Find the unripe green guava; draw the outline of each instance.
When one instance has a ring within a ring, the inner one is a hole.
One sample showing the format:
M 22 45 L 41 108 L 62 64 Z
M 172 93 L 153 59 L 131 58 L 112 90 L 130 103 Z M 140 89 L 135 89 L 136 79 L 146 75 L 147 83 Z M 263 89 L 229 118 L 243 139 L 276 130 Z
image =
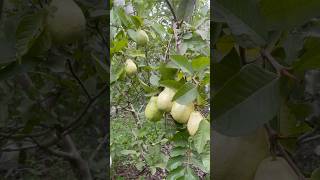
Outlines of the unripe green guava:
M 220 180 L 253 180 L 256 170 L 260 162 L 264 159 L 269 155 L 269 150 L 268 141 L 264 130 L 265 129 L 261 128 L 250 134 L 245 136 L 235 137 L 230 137 L 222 134 L 214 130 L 213 133 L 211 147 L 213 151 L 213 159 L 212 164 L 214 171 L 213 175 L 213 179 Z
M 272 158 L 274 157 L 269 157 L 265 159 L 260 163 L 256 172 L 254 180 L 299 180 L 299 178 L 292 168 L 291 167 L 284 158 L 280 157 Z
M 176 90 L 166 87 L 160 94 L 159 94 L 157 103 L 159 110 L 167 112 L 170 112 L 173 102 L 172 104 L 172 99 L 174 96 L 176 92 Z
M 194 107 L 193 103 L 187 104 L 188 105 L 181 104 L 175 101 L 174 100 L 171 111 L 171 116 L 172 114 L 173 119 L 179 123 L 187 123 L 187 122 L 189 119 L 191 112 L 194 111 Z
M 136 34 L 137 32 L 136 39 L 136 43 L 139 45 L 145 45 L 149 42 L 149 38 L 145 31 L 141 30 L 137 30 Z
M 199 111 L 195 111 L 191 113 L 188 121 L 187 126 L 188 131 L 191 136 L 195 135 L 199 127 L 200 122 L 204 119 L 200 112 Z
M 148 103 L 145 109 L 145 115 L 146 119 L 150 120 L 151 121 L 157 121 L 161 120 L 162 116 L 163 115 L 161 111 L 160 112 L 157 106 L 157 98 L 159 97 L 153 96 Z
M 50 6 L 54 12 L 48 15 L 47 22 L 48 28 L 52 36 L 52 40 L 57 44 L 67 44 L 76 42 L 82 39 L 85 33 L 86 25 L 86 20 L 82 11 L 78 5 L 72 0 L 52 0 Z
M 135 63 L 130 59 L 127 59 L 125 63 L 125 70 L 126 74 L 131 75 L 136 73 L 137 71 L 137 67 Z

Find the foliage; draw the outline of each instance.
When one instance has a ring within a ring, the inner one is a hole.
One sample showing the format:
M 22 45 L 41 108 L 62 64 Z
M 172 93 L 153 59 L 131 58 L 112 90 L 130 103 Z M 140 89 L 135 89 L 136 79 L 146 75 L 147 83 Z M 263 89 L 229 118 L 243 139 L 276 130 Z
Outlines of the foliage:
M 44 173 L 48 177 L 60 179 L 64 177 L 69 178 L 65 175 L 68 171 L 72 179 L 82 174 L 92 178 L 105 179 L 105 173 L 101 171 L 107 162 L 101 149 L 95 149 L 105 142 L 106 127 L 105 122 L 107 103 L 106 90 L 107 92 L 106 80 L 108 76 L 107 65 L 107 43 L 106 38 L 108 33 L 102 29 L 107 26 L 105 22 L 108 17 L 106 10 L 106 3 L 96 1 L 92 2 L 83 0 L 76 2 L 86 17 L 86 30 L 84 40 L 76 43 L 61 45 L 55 44 L 52 40 L 47 21 L 52 9 L 49 8 L 50 1 L 44 0 L 31 1 L 15 0 L 6 0 L 1 2 L 2 11 L 1 15 L 0 48 L 0 119 L 1 152 L 9 152 L 13 149 L 4 144 L 11 141 L 19 146 L 15 151 L 19 152 L 19 166 L 13 166 L 1 172 L 1 177 L 11 178 L 28 177 L 32 179 L 43 178 Z M 85 165 L 83 170 L 78 169 L 80 164 Z M 53 166 L 47 166 L 46 162 L 52 162 Z M 101 161 L 95 161 L 97 156 Z M 70 155 L 69 148 L 74 154 Z M 39 156 L 32 156 L 33 152 Z M 79 164 L 73 161 L 78 160 Z M 5 157 L 5 153 L 1 157 Z
M 319 164 L 319 158 L 315 158 L 315 153 L 309 152 L 309 148 L 315 149 L 319 142 L 318 138 L 319 120 L 319 101 L 318 97 L 319 89 L 317 85 L 319 81 L 319 55 L 318 46 L 320 41 L 319 36 L 319 11 L 320 3 L 316 1 L 309 1 L 302 5 L 300 1 L 290 0 L 271 1 L 267 0 L 256 1 L 246 0 L 242 1 L 224 0 L 215 0 L 213 4 L 213 33 L 212 40 L 214 53 L 213 57 L 214 75 L 214 82 L 212 90 L 214 109 L 213 128 L 223 134 L 236 137 L 245 135 L 261 127 L 265 126 L 271 141 L 271 154 L 284 157 L 296 171 L 300 178 L 304 175 L 309 177 Z M 290 160 L 290 155 L 294 160 Z
M 143 177 L 152 175 L 169 179 L 176 179 L 180 177 L 193 177 L 197 179 L 205 176 L 209 179 L 209 134 L 210 130 L 209 118 L 203 120 L 195 136 L 191 138 L 186 129 L 186 125 L 175 123 L 169 113 L 163 113 L 163 117 L 159 122 L 153 123 L 146 120 L 143 113 L 146 105 L 152 96 L 156 96 L 166 87 L 172 88 L 176 92 L 172 100 L 182 104 L 195 103 L 197 110 L 201 110 L 208 118 L 209 104 L 209 90 L 210 72 L 209 67 L 210 63 L 209 54 L 209 1 L 148 1 L 135 0 L 122 3 L 122 1 L 114 1 L 110 12 L 111 50 L 111 103 L 114 109 L 111 124 L 112 129 L 116 127 L 121 118 L 133 121 L 139 133 L 147 128 L 146 135 L 155 134 L 149 130 L 157 128 L 157 141 L 150 141 L 138 136 L 129 139 L 131 147 L 119 146 L 114 142 L 111 146 L 113 156 L 118 157 L 119 152 L 125 152 L 124 157 L 130 154 L 129 164 L 140 170 L 138 174 Z M 138 67 L 137 74 L 129 76 L 125 73 L 124 64 L 127 59 L 132 59 Z M 140 30 L 145 31 L 150 40 L 145 44 L 139 43 Z M 117 177 L 120 175 L 115 172 L 121 168 L 120 160 L 117 160 L 118 165 L 111 167 Z M 152 163 L 156 159 L 166 160 L 157 165 L 148 163 L 151 155 Z M 139 150 L 134 144 L 141 143 L 144 148 Z M 141 166 L 146 168 L 149 174 L 141 170 Z M 194 171 L 199 170 L 205 175 L 200 175 Z M 120 132 L 111 136 L 117 136 Z M 153 144 L 159 142 L 158 146 Z

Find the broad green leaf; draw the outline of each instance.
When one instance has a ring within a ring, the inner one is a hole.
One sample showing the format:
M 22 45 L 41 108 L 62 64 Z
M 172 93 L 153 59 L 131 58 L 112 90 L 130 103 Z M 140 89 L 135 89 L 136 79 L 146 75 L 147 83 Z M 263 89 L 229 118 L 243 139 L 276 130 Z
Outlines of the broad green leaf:
M 187 131 L 181 131 L 183 132 L 179 131 L 181 132 L 176 133 L 171 140 L 173 143 L 174 141 L 174 146 L 177 147 L 186 147 L 188 146 L 188 142 L 187 137 L 189 137 L 189 135 Z
M 187 166 L 186 169 L 185 175 L 184 179 L 187 180 L 197 180 L 198 178 L 195 174 L 194 170 L 191 168 L 189 167 L 191 166 Z
M 186 155 L 187 149 L 184 147 L 177 147 L 173 148 L 170 154 L 171 157 L 182 156 Z
M 161 75 L 161 80 L 168 80 L 172 79 L 170 80 L 174 79 L 177 73 L 177 69 L 175 68 L 168 67 L 162 64 L 159 67 L 159 71 Z
M 206 120 L 205 119 L 200 122 L 198 130 L 195 135 L 193 139 L 194 139 L 194 146 L 197 151 L 199 154 L 203 152 L 204 149 L 206 144 L 207 144 L 210 139 L 210 123 Z
M 177 180 L 179 178 L 184 177 L 185 171 L 185 167 L 181 166 L 172 171 L 169 171 L 168 175 L 166 179 L 169 180 Z
M 180 82 L 181 81 L 171 80 L 163 80 L 165 81 L 160 81 L 160 86 L 167 87 L 175 89 L 179 89 L 182 85 L 183 86 L 184 83 Z
M 241 66 L 240 62 L 240 58 L 235 49 L 233 48 L 228 55 L 223 58 L 219 63 L 214 63 L 213 65 L 214 85 L 213 83 L 214 90 L 217 90 L 223 86 L 227 81 L 229 79 L 240 70 Z
M 192 65 L 190 61 L 184 56 L 178 55 L 173 55 L 169 57 L 171 58 L 171 60 L 177 65 L 178 65 L 179 68 L 181 68 L 181 70 L 190 74 L 194 73 L 193 72 Z
M 170 172 L 171 171 L 183 165 L 183 163 L 185 159 L 185 157 L 183 156 L 175 156 L 177 157 L 172 157 L 168 160 L 167 164 L 167 168 Z
M 213 110 L 214 127 L 217 131 L 230 136 L 244 135 L 255 130 L 256 129 L 272 119 L 278 112 L 280 104 L 279 78 L 276 74 L 269 72 L 254 64 L 250 64 L 245 66 L 235 75 L 218 91 L 214 95 L 212 99 L 214 111 Z
M 128 27 L 127 28 L 131 26 L 131 20 L 126 14 L 123 8 L 115 8 L 114 11 L 119 19 L 120 19 L 121 23 L 124 27 Z
M 231 0 L 217 0 L 213 1 L 213 5 L 218 12 L 224 17 L 230 27 L 233 34 L 239 36 L 246 37 L 246 39 L 251 41 L 250 44 L 260 45 L 264 45 L 267 38 L 268 29 L 267 28 L 263 18 L 259 10 L 258 5 L 256 1 L 248 0 L 237 1 Z
M 166 31 L 164 27 L 162 27 L 164 26 L 158 23 L 155 23 L 151 25 L 152 29 L 159 35 L 161 39 L 164 39 L 166 36 Z
M 145 53 L 140 50 L 136 49 L 128 49 L 127 51 L 126 49 L 126 54 L 131 57 L 135 58 L 136 57 L 140 57 L 145 58 Z
M 201 71 L 206 68 L 209 68 L 210 66 L 210 61 L 209 57 L 208 57 L 200 56 L 202 57 L 198 57 L 192 60 L 192 67 L 194 71 Z
M 39 56 L 43 55 L 50 49 L 52 45 L 51 36 L 48 30 L 44 29 L 42 32 L 39 36 L 35 41 L 31 48 L 30 49 L 27 55 L 30 56 Z
M 123 39 L 119 41 L 113 41 L 113 45 L 110 50 L 110 53 L 113 54 L 119 52 L 124 48 L 128 46 L 128 41 L 127 39 Z
M 27 53 L 43 30 L 44 24 L 44 16 L 45 16 L 43 12 L 38 12 L 38 13 L 27 15 L 21 20 L 17 28 L 16 33 L 16 41 L 17 54 L 19 58 L 26 54 Z
M 260 0 L 259 7 L 262 13 L 270 27 L 273 27 L 273 29 L 289 29 L 295 26 L 301 25 L 306 22 L 312 18 L 320 16 L 320 1 L 316 0 L 300 1 L 302 0 Z
M 180 88 L 178 90 L 172 100 L 172 101 L 176 101 L 181 104 L 188 104 L 195 100 L 197 98 L 198 94 L 197 86 L 194 85 L 194 84 L 187 82 Z
M 179 21 L 183 20 L 187 22 L 189 21 L 193 13 L 195 7 L 196 1 L 197 0 L 184 0 L 180 1 L 180 3 L 176 13 L 177 15 L 177 20 Z
M 140 28 L 143 24 L 143 20 L 138 16 L 131 16 L 131 19 L 134 24 L 135 24 L 136 28 Z
M 319 52 L 320 46 L 320 38 L 310 38 L 306 40 L 304 48 L 304 53 L 300 58 L 298 61 L 293 64 L 293 69 L 296 73 L 301 74 L 302 74 L 307 70 L 320 68 L 320 50 Z

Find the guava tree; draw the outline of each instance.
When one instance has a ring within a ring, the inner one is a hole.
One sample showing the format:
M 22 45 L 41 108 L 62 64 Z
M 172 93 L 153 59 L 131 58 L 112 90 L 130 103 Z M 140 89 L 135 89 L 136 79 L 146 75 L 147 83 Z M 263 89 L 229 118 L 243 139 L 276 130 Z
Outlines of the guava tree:
M 213 138 L 212 142 L 213 156 L 212 175 L 218 180 L 231 179 L 246 180 L 285 179 L 305 179 L 309 176 L 313 179 L 319 179 L 319 173 L 320 159 L 318 155 L 320 142 L 319 135 L 319 70 L 320 66 L 319 51 L 319 15 L 320 1 L 268 0 L 253 1 L 249 0 L 238 1 L 228 0 L 215 0 L 212 7 L 213 11 L 211 44 L 213 42 L 213 79 L 212 97 L 213 107 Z
M 81 0 L 77 1 L 69 0 L 5 0 L 1 2 L 0 47 L 0 155 L 0 177 L 7 179 L 94 179 L 105 179 L 104 167 L 109 163 L 109 159 L 104 155 L 107 129 L 106 122 L 107 111 L 108 73 L 107 63 L 108 55 L 106 23 L 108 15 L 106 2 Z
M 210 68 L 209 31 L 209 1 L 205 0 L 196 1 L 192 0 L 156 1 L 138 0 L 130 1 L 113 1 L 110 17 L 111 47 L 110 51 L 111 57 L 111 144 L 111 154 L 113 161 L 111 168 L 114 177 L 120 176 L 137 178 L 142 176 L 172 179 L 185 178 L 200 179 L 209 178 L 210 157 L 209 152 L 210 125 L 209 106 Z M 124 126 L 131 126 L 124 132 L 120 131 L 121 121 Z M 119 136 L 131 137 L 130 140 Z M 127 169 L 124 173 L 122 169 Z

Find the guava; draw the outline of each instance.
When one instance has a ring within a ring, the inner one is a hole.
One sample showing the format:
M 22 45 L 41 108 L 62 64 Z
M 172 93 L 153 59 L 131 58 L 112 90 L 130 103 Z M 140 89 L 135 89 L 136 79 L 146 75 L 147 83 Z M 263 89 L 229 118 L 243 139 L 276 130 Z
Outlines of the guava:
M 188 131 L 191 136 L 195 135 L 199 127 L 200 122 L 204 119 L 200 112 L 196 111 L 195 111 L 191 113 L 188 121 L 187 126 Z
M 237 137 L 230 137 L 222 134 L 214 130 L 213 132 L 212 141 L 211 147 L 213 152 L 213 179 L 220 180 L 252 180 L 254 177 L 257 168 L 260 162 L 268 156 L 269 152 L 268 142 L 264 128 L 260 128 L 249 135 Z
M 141 30 L 137 30 L 136 39 L 136 43 L 139 45 L 145 45 L 149 42 L 149 38 L 145 31 Z
M 256 172 L 254 180 L 299 180 L 299 178 L 297 175 L 284 158 L 280 157 L 269 157 L 265 159 L 260 163 Z
M 51 0 L 50 8 L 54 11 L 48 15 L 47 22 L 48 28 L 51 34 L 53 42 L 60 45 L 65 44 L 73 43 L 79 41 L 84 37 L 86 26 L 86 20 L 84 15 L 82 11 L 78 5 L 72 0 Z
M 159 94 L 157 103 L 159 110 L 167 112 L 170 112 L 173 102 L 172 104 L 172 99 L 174 96 L 176 92 L 177 91 L 171 88 L 166 87 L 163 91 Z
M 184 124 L 182 123 L 187 123 L 187 122 L 189 119 L 191 112 L 195 111 L 194 110 L 194 106 L 193 103 L 187 104 L 188 105 L 177 103 L 179 102 L 174 101 L 172 107 L 171 112 L 171 116 L 172 114 L 173 119 L 179 123 Z
M 137 71 L 137 67 L 135 63 L 130 59 L 127 59 L 125 63 L 125 70 L 126 74 L 131 75 L 136 73 Z
M 160 112 L 157 106 L 157 101 L 158 97 L 154 96 L 152 96 L 145 109 L 145 115 L 146 119 L 147 119 L 151 121 L 157 121 L 161 120 L 162 116 L 163 115 L 161 111 Z

